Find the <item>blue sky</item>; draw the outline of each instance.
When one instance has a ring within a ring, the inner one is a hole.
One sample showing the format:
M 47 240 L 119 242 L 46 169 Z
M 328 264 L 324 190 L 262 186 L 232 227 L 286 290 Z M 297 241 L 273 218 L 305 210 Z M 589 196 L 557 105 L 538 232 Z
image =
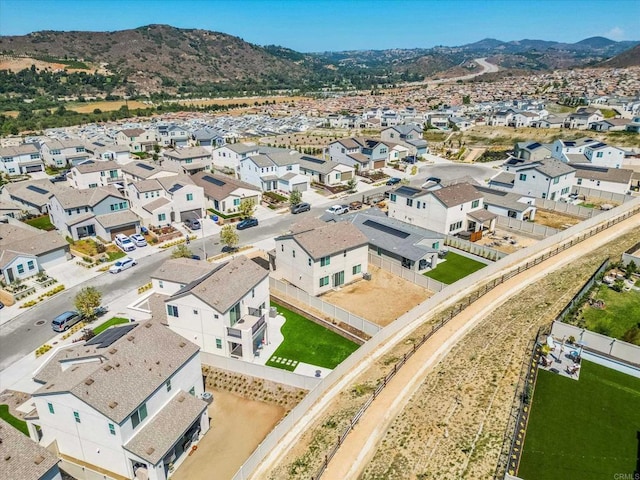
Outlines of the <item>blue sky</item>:
M 112 31 L 159 23 L 185 28 L 199 28 L 232 34 L 259 45 L 276 44 L 304 52 L 335 50 L 431 47 L 437 45 L 455 46 L 474 42 L 488 37 L 503 40 L 537 39 L 574 42 L 593 36 L 603 36 L 616 40 L 640 40 L 640 0 L 323 0 L 109 0 L 0 0 L 0 35 L 20 35 L 41 30 L 77 30 Z

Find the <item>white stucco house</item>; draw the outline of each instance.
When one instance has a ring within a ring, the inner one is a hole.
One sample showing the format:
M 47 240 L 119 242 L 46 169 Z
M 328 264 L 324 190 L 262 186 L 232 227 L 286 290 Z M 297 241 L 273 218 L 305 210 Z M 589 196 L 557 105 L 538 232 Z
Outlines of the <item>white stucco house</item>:
M 117 145 L 126 146 L 131 153 L 140 152 L 152 152 L 158 143 L 158 139 L 155 130 L 147 130 L 140 128 L 133 128 L 131 129 L 124 129 L 117 132 L 115 138 Z
M 114 184 L 119 184 L 122 188 L 124 179 L 123 173 L 119 164 L 112 160 L 107 161 L 85 160 L 84 162 L 76 164 L 70 171 L 67 177 L 67 181 L 73 188 L 80 189 L 94 188 L 106 186 Z
M 53 140 L 44 142 L 41 146 L 40 153 L 45 164 L 57 168 L 63 168 L 74 165 L 89 159 L 92 155 L 86 149 L 84 141 L 79 139 L 65 139 Z
M 200 397 L 204 391 L 198 346 L 157 322 L 147 321 L 112 327 L 87 342 L 67 346 L 57 351 L 34 375 L 33 380 L 42 385 L 33 395 L 35 409 L 26 416 L 30 437 L 45 447 L 54 447 L 62 459 L 94 473 L 114 478 L 165 480 L 170 476 L 172 464 L 189 452 L 191 447 L 209 428 L 207 405 Z
M 625 195 L 630 193 L 632 179 L 634 175 L 634 171 L 629 169 L 600 167 L 588 164 L 570 164 L 571 167 L 575 169 L 575 187 L 581 187 L 599 191 L 616 193 Z
M 299 158 L 300 172 L 309 177 L 312 182 L 327 185 L 327 186 L 340 185 L 355 177 L 355 171 L 353 167 L 340 163 L 320 158 L 307 155 L 303 155 Z
M 288 193 L 294 191 L 307 191 L 310 187 L 310 178 L 300 172 L 300 165 L 299 161 L 300 155 L 297 151 L 277 148 L 262 147 L 259 154 L 246 157 L 240 160 L 239 175 L 241 180 L 258 187 L 265 191 L 279 190 Z
M 27 143 L 16 146 L 0 147 L 0 172 L 10 175 L 16 175 L 44 171 L 43 161 L 41 157 L 39 145 L 32 143 Z
M 199 172 L 191 176 L 192 181 L 203 189 L 205 198 L 207 202 L 207 208 L 211 208 L 217 212 L 226 215 L 237 213 L 242 201 L 245 200 L 252 200 L 255 205 L 260 205 L 262 200 L 262 192 L 258 187 L 226 175 L 203 172 Z
M 386 166 L 389 156 L 389 147 L 385 142 L 375 139 L 356 137 L 339 139 L 329 143 L 328 148 L 329 157 L 331 161 L 346 165 L 362 172 L 371 170 L 380 169 Z
M 574 141 L 556 140 L 552 146 L 552 156 L 557 159 L 567 163 L 588 163 L 593 165 L 611 168 L 621 168 L 626 154 L 623 150 L 593 139 L 586 137 Z
M 292 225 L 290 233 L 276 237 L 276 249 L 270 252 L 271 266 L 276 275 L 312 295 L 319 295 L 333 289 L 360 279 L 368 270 L 368 238 L 353 225 L 345 222 L 333 223 L 325 223 L 315 218 Z
M 429 152 L 427 141 L 423 139 L 423 132 L 421 128 L 415 125 L 397 125 L 381 130 L 381 138 L 383 142 L 389 142 L 398 143 L 408 148 L 410 154 L 419 157 Z
M 175 149 L 171 149 L 163 151 L 163 156 L 164 162 L 170 162 L 181 171 L 184 173 L 195 173 L 197 172 L 211 169 L 212 157 L 211 152 L 203 147 L 186 147 Z
M 238 143 L 234 144 L 227 144 L 214 149 L 212 152 L 213 162 L 214 167 L 221 167 L 231 169 L 235 172 L 239 169 L 240 163 L 241 160 L 250 156 L 257 155 L 260 153 L 260 148 L 258 145 L 250 143 Z

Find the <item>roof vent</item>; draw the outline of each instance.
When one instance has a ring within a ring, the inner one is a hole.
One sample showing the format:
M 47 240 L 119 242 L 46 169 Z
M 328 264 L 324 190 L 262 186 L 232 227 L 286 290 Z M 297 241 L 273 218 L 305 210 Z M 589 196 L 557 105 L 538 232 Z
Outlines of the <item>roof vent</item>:
M 110 407 L 109 408 L 113 409 L 117 407 L 118 405 L 119 404 L 115 401 L 110 402 L 108 406 Z
M 155 449 L 152 447 L 151 447 L 146 450 L 147 455 L 150 455 L 154 453 Z
M 151 322 L 149 322 L 145 324 L 145 328 L 150 328 L 152 326 Z
M 108 353 L 113 355 L 114 354 L 118 351 L 117 350 L 116 348 L 113 348 L 109 350 Z
M 89 379 L 85 380 L 85 385 L 89 386 L 93 384 L 94 382 L 95 381 L 91 378 L 87 378 Z
M 178 397 L 177 401 L 180 403 L 182 403 L 185 399 L 184 395 L 180 395 L 182 396 Z
M 11 455 L 6 455 L 4 458 L 5 461 L 9 461 L 11 459 Z
M 128 342 L 129 341 L 133 341 L 135 337 L 131 335 L 127 337 Z
M 186 346 L 186 343 L 184 342 L 180 342 L 179 345 L 180 348 L 182 348 Z

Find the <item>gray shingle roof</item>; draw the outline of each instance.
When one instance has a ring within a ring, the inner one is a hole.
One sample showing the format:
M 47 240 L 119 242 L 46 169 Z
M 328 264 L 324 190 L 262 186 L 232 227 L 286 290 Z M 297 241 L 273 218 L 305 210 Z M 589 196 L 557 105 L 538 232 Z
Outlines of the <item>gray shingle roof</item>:
M 138 431 L 123 448 L 144 459 L 152 465 L 156 465 L 169 451 L 176 441 L 180 439 L 207 408 L 207 403 L 183 391 L 179 390 L 169 402 L 156 414 L 154 418 Z
M 220 201 L 225 199 L 234 191 L 241 188 L 251 190 L 259 193 L 260 189 L 251 184 L 235 179 L 229 176 L 204 172 L 199 172 L 191 176 L 192 181 L 197 185 L 203 188 L 205 194 L 208 198 Z M 213 178 L 213 182 L 208 180 Z
M 634 171 L 629 169 L 624 169 L 601 167 L 588 164 L 570 164 L 576 171 L 576 178 L 605 181 L 616 183 L 629 184 L 633 175 Z
M 152 213 L 156 210 L 168 204 L 173 203 L 168 199 L 164 197 L 160 197 L 146 204 L 142 207 L 145 210 L 150 213 Z
M 368 239 L 360 230 L 350 223 L 341 222 L 325 224 L 319 227 L 301 231 L 276 238 L 276 241 L 280 239 L 292 238 L 311 257 L 315 260 L 341 252 L 345 250 L 351 250 L 368 244 Z
M 487 187 L 476 185 L 475 187 L 483 196 L 485 205 L 492 205 L 507 208 L 519 212 L 525 211 L 533 205 L 520 201 L 523 195 L 515 193 L 492 189 Z
M 39 153 L 39 149 L 37 144 L 32 143 L 28 143 L 26 144 L 22 144 L 18 146 L 6 147 L 0 148 L 0 157 L 10 157 L 22 155 L 27 154 L 32 154 Z
M 53 194 L 64 209 L 68 209 L 89 206 L 93 207 L 109 196 L 117 197 L 118 199 L 127 200 L 114 186 L 107 186 L 82 190 L 80 190 L 70 187 L 64 187 Z
M 96 220 L 106 229 L 110 229 L 115 227 L 128 225 L 136 223 L 139 223 L 139 217 L 135 213 L 130 210 L 123 210 L 125 211 L 120 211 L 96 216 Z
M 204 262 L 188 258 L 167 259 L 157 270 L 156 270 L 149 276 L 153 279 L 158 279 L 186 285 L 202 277 L 216 268 L 218 265 L 213 265 L 208 262 Z
M 163 170 L 151 163 L 142 161 L 134 161 L 121 166 L 122 171 L 130 175 L 138 178 L 142 178 L 146 179 L 154 175 Z
M 163 326 L 153 321 L 147 321 L 139 324 L 131 331 L 107 347 L 84 344 L 63 349 L 48 361 L 43 369 L 37 373 L 34 380 L 46 383 L 34 393 L 34 397 L 68 392 L 117 423 L 124 421 L 160 386 L 199 351 L 199 347 Z M 62 371 L 62 363 L 82 361 L 84 358 L 97 360 L 76 364 Z M 130 326 L 125 325 L 112 328 L 102 333 Z M 101 336 L 93 338 L 94 343 Z
M 57 232 L 53 231 L 48 232 L 24 227 L 17 225 L 0 223 L 0 268 L 4 266 L 19 254 L 37 256 L 60 249 L 69 250 L 69 244 Z
M 173 159 L 179 161 L 189 159 L 202 159 L 200 158 L 211 159 L 211 153 L 203 147 L 188 147 L 184 148 L 175 150 L 167 150 L 162 154 L 167 158 Z
M 448 207 L 456 206 L 465 203 L 467 203 L 482 197 L 471 184 L 465 183 L 460 183 L 441 188 L 431 192 L 435 197 L 439 199 L 442 203 Z
M 515 175 L 514 173 L 506 172 L 500 172 L 499 174 L 494 177 L 490 180 L 490 183 L 498 183 L 510 186 L 513 186 L 515 179 Z
M 120 169 L 120 165 L 112 160 L 106 161 L 88 160 L 79 164 L 74 167 L 76 169 L 81 173 L 88 173 L 104 171 L 109 170 L 116 170 Z
M 563 162 L 553 158 L 548 158 L 535 162 L 540 164 L 533 167 L 533 168 L 550 177 L 553 178 L 568 174 L 573 172 L 576 170 L 574 168 Z
M 54 193 L 61 191 L 66 188 L 58 184 L 53 183 L 46 179 L 33 180 L 22 182 L 9 183 L 4 185 L 4 189 L 8 192 L 10 197 L 23 202 L 36 206 L 40 208 L 47 204 L 49 200 Z
M 58 458 L 52 453 L 32 440 L 28 437 L 0 418 L 0 472 L 3 480 L 39 480 L 54 468 L 57 470 Z

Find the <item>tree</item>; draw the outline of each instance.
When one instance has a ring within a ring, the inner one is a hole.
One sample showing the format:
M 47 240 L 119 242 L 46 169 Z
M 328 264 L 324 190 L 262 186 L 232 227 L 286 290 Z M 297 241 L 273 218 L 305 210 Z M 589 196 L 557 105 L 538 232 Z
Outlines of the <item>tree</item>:
M 256 207 L 256 202 L 252 199 L 243 199 L 240 203 L 238 209 L 240 214 L 243 219 L 251 217 L 254 212 Z
M 102 293 L 94 287 L 85 287 L 79 291 L 74 300 L 74 304 L 78 312 L 85 318 L 91 320 L 95 318 L 95 309 L 100 306 L 102 298 Z
M 356 190 L 357 184 L 357 179 L 353 177 L 347 181 L 347 186 L 349 190 L 349 191 L 353 192 Z
M 292 206 L 299 204 L 302 200 L 302 194 L 299 190 L 295 190 L 290 193 L 289 198 L 289 204 Z
M 239 237 L 237 232 L 233 225 L 229 224 L 224 226 L 223 227 L 220 232 L 220 240 L 223 244 L 232 249 L 236 248 L 239 242 Z
M 627 265 L 625 269 L 626 273 L 626 278 L 631 279 L 633 274 L 637 272 L 637 266 L 633 260 L 627 264 Z
M 176 246 L 172 252 L 171 257 L 174 258 L 191 258 L 193 255 L 192 251 L 184 244 L 179 244 L 181 245 Z

